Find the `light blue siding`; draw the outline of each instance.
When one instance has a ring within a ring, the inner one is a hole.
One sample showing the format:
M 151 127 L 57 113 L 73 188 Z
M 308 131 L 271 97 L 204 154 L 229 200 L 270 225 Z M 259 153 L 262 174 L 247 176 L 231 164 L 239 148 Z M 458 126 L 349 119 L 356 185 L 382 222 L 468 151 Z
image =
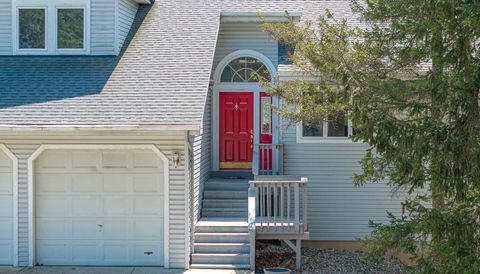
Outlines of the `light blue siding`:
M 261 53 L 270 59 L 275 66 L 278 64 L 278 50 L 277 42 L 271 39 L 268 33 L 263 31 L 261 25 L 254 23 L 221 23 L 217 41 L 216 50 L 213 65 L 213 71 L 215 71 L 217 64 L 227 55 L 238 50 L 255 50 Z
M 401 210 L 401 199 L 390 192 L 390 188 L 385 184 L 370 184 L 360 187 L 354 187 L 352 178 L 353 174 L 361 172 L 361 168 L 359 163 L 366 151 L 367 145 L 355 143 L 324 143 L 302 144 L 296 143 L 296 127 L 291 125 L 282 129 L 285 148 L 285 162 L 284 166 L 286 175 L 304 176 L 309 178 L 308 192 L 308 215 L 310 235 L 310 240 L 353 240 L 364 235 L 369 232 L 368 223 L 370 219 L 379 222 L 386 221 L 386 211 L 399 214 Z
M 195 222 L 200 218 L 201 206 L 203 189 L 205 182 L 209 179 L 211 167 L 211 110 L 212 112 L 211 106 L 212 102 L 211 97 L 212 97 L 210 91 L 207 96 L 207 97 L 202 124 L 202 131 L 200 135 L 193 137 L 191 141 L 193 150 L 193 169 L 192 167 L 193 187 L 192 196 L 194 208 L 193 209 L 193 217 Z
M 129 32 L 132 24 L 135 18 L 138 7 L 138 4 L 130 0 L 118 0 L 118 4 L 117 13 L 118 16 L 117 20 L 117 49 L 119 53 Z
M 116 53 L 115 48 L 116 48 L 115 37 L 115 0 L 91 0 L 91 55 L 113 55 Z
M 12 46 L 12 16 L 11 12 L 12 12 L 11 0 L 0 0 L 0 55 L 11 55 L 13 51 Z

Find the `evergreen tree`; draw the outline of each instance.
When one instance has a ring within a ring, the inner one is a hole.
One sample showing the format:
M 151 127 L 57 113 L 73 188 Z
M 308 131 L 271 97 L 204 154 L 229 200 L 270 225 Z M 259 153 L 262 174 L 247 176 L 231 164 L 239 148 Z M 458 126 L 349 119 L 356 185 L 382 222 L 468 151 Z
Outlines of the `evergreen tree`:
M 405 214 L 399 217 L 389 213 L 390 222 L 386 224 L 371 223 L 374 231 L 365 240 L 373 254 L 384 254 L 388 251 L 406 252 L 414 258 L 423 273 L 480 273 L 480 113 L 479 109 L 480 65 L 478 46 L 480 39 L 480 0 L 366 0 L 361 2 L 353 1 L 350 6 L 364 25 L 360 27 L 349 26 L 347 19 L 338 19 L 328 11 L 316 21 L 303 24 L 292 22 L 283 24 L 273 23 L 265 24 L 265 29 L 281 42 L 295 48 L 295 53 L 290 57 L 302 74 L 316 80 L 299 80 L 277 83 L 268 89 L 271 94 L 279 97 L 287 104 L 296 108 L 283 107 L 276 109 L 280 115 L 294 122 L 302 121 L 308 125 L 317 125 L 324 119 L 333 119 L 344 116 L 351 120 L 355 129 L 354 141 L 364 142 L 371 147 L 362 161 L 363 172 L 354 176 L 356 185 L 387 181 L 393 189 L 405 191 Z

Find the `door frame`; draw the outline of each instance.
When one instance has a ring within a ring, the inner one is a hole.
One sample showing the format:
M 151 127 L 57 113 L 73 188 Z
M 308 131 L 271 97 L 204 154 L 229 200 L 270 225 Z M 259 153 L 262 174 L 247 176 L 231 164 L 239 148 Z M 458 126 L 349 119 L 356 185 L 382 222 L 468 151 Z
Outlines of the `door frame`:
M 254 104 L 253 109 L 254 144 L 259 143 L 260 137 L 259 132 L 260 120 L 260 93 L 265 91 L 265 89 L 257 83 L 223 83 L 220 81 L 221 75 L 225 67 L 232 61 L 240 57 L 251 57 L 260 60 L 268 69 L 272 78 L 275 79 L 277 76 L 277 71 L 272 61 L 267 57 L 261 53 L 254 50 L 237 50 L 224 57 L 217 65 L 213 77 L 214 84 L 213 88 L 212 101 L 212 154 L 211 152 L 212 171 L 220 171 L 219 164 L 220 160 L 219 153 L 219 92 L 253 92 L 253 96 Z M 278 142 L 279 138 L 279 119 L 273 114 L 272 121 L 273 128 L 272 126 L 273 143 Z M 275 106 L 279 106 L 279 101 L 277 97 L 272 97 L 272 104 Z
M 163 268 L 169 268 L 169 186 L 169 172 L 170 162 L 166 155 L 156 146 L 153 144 L 138 145 L 130 144 L 90 144 L 42 144 L 32 153 L 28 159 L 28 234 L 29 238 L 28 240 L 29 258 L 28 260 L 30 268 L 34 266 L 36 262 L 35 221 L 35 209 L 34 205 L 36 196 L 34 180 L 34 161 L 46 150 L 80 150 L 84 149 L 99 150 L 135 150 L 137 149 L 150 150 L 156 154 L 163 162 L 164 182 L 163 188 L 164 196 L 164 264 Z

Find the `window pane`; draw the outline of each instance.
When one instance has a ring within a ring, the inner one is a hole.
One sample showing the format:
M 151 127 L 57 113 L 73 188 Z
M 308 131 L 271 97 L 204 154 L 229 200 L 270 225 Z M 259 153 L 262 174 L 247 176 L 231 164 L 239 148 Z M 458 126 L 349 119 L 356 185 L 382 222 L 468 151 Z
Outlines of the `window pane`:
M 222 73 L 221 78 L 221 82 L 258 82 L 259 78 L 261 78 L 265 80 L 269 80 L 270 78 L 269 72 L 265 65 L 259 60 L 249 57 L 242 57 L 232 61 L 227 65 Z
M 323 135 L 323 126 L 319 126 L 303 125 L 303 136 L 306 137 L 322 137 Z
M 344 116 L 338 116 L 340 117 L 336 117 L 329 119 L 328 124 L 328 136 L 331 137 L 347 137 L 348 135 L 348 120 L 347 122 Z
M 58 42 L 57 47 L 63 49 L 80 49 L 84 48 L 84 9 L 58 9 L 57 18 L 57 31 L 58 29 L 57 38 Z
M 261 134 L 271 134 L 271 101 L 270 97 L 262 97 L 261 100 L 261 113 L 262 111 L 261 120 Z
M 19 49 L 45 49 L 45 9 L 19 9 Z

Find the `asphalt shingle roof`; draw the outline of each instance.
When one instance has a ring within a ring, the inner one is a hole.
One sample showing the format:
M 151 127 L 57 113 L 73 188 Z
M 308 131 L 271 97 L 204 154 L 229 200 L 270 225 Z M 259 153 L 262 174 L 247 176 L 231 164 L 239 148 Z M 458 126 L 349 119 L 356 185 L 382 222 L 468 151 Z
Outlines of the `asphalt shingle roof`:
M 337 15 L 349 19 L 353 25 L 358 23 L 351 14 L 348 1 L 261 0 L 158 0 L 152 5 L 141 5 L 126 44 L 120 56 L 0 56 L 0 125 L 193 125 L 200 126 L 210 77 L 221 12 L 281 12 L 286 11 L 302 13 L 302 19 L 313 19 L 328 8 Z

